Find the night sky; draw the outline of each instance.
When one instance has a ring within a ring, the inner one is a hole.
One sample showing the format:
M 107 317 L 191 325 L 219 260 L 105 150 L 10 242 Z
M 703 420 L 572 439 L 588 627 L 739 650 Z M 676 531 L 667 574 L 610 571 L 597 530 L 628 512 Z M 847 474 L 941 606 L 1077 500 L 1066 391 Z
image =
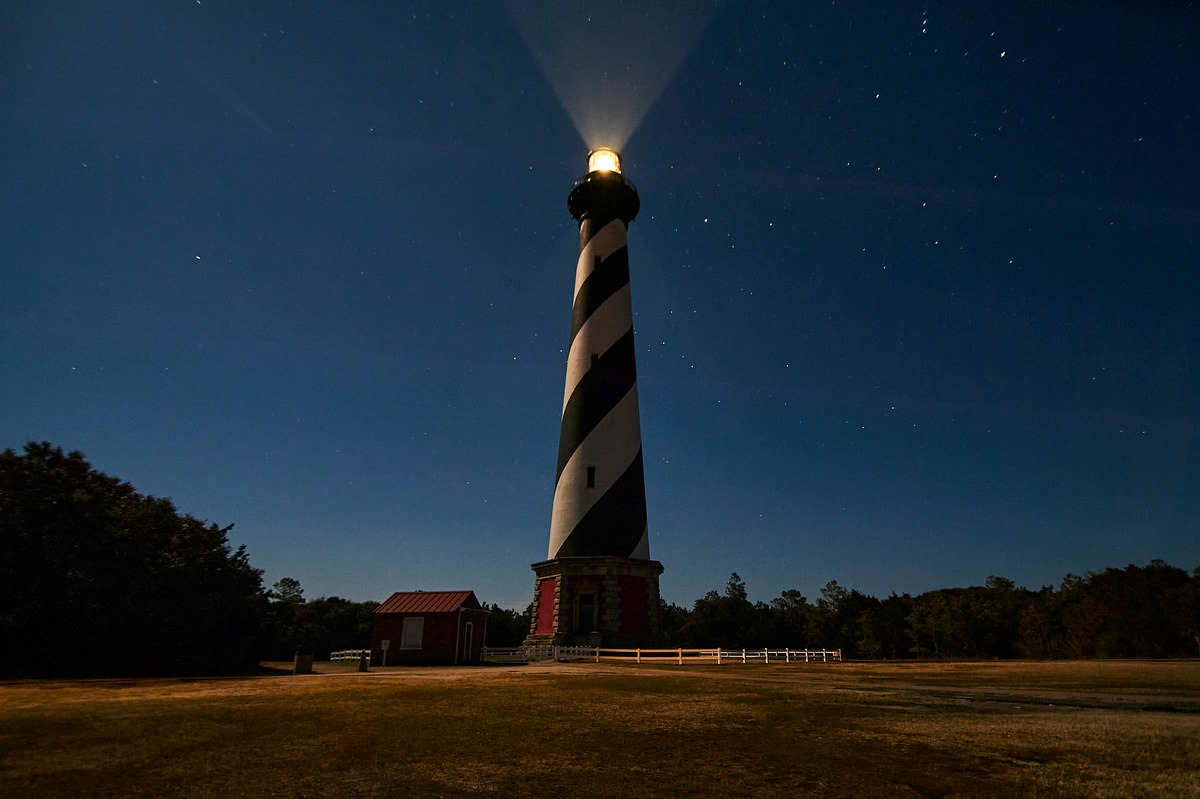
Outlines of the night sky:
M 550 3 L 66 2 L 10 0 L 0 17 L 0 449 L 46 439 L 192 515 L 226 525 L 269 584 L 295 576 L 309 595 L 382 600 L 394 590 L 472 588 L 482 600 L 522 609 L 532 596 L 532 564 L 546 556 L 578 231 L 565 200 L 596 138 L 615 137 L 643 205 L 629 236 L 652 558 L 664 563 L 663 598 L 686 605 L 739 572 L 755 600 L 795 587 L 812 599 L 829 579 L 876 596 L 980 584 L 997 574 L 1034 589 L 1073 574 L 1159 558 L 1189 570 L 1200 563 L 1200 7 L 1188 2 L 693 2 L 670 18 L 602 10 L 592 19 Z

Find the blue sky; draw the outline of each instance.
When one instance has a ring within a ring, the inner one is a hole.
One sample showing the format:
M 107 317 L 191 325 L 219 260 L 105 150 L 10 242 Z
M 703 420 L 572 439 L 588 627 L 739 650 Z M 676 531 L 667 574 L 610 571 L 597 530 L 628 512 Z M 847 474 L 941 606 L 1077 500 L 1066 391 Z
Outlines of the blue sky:
M 564 202 L 588 151 L 560 76 L 621 91 L 668 78 L 648 108 L 613 108 L 614 119 L 641 120 L 621 149 L 643 208 L 629 235 L 651 545 L 667 600 L 687 605 L 738 571 L 757 600 L 793 587 L 814 598 L 828 579 L 878 596 L 981 583 L 993 573 L 1034 589 L 1074 573 L 1160 558 L 1187 569 L 1200 565 L 1200 481 L 1197 299 L 1199 11 L 1187 3 L 774 3 L 686 4 L 688 25 L 611 12 L 637 39 L 590 31 L 574 12 L 541 13 L 539 55 L 521 33 L 526 4 L 213 2 L 104 6 L 16 1 L 0 14 L 0 447 L 46 439 L 196 516 L 227 525 L 269 583 L 291 575 L 313 596 L 383 599 L 394 590 L 473 588 L 482 600 L 522 608 L 532 595 L 531 563 L 545 557 L 577 236 Z M 613 41 L 604 64 L 585 40 Z

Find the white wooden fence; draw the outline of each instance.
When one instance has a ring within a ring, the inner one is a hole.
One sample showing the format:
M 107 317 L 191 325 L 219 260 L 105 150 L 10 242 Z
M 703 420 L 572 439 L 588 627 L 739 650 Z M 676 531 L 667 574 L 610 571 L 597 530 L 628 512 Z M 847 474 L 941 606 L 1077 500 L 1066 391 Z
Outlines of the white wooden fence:
M 350 661 L 357 662 L 364 654 L 369 660 L 370 656 L 370 649 L 351 649 L 331 652 L 330 659 L 331 662 L 342 661 Z
M 840 662 L 842 658 L 841 650 L 775 649 L 759 649 L 755 650 L 712 648 L 686 649 L 620 649 L 583 646 L 483 648 L 483 660 L 494 662 L 513 662 L 586 660 L 595 662 L 614 661 L 679 664 L 692 663 L 748 663 L 752 662 L 775 663 L 813 663 Z

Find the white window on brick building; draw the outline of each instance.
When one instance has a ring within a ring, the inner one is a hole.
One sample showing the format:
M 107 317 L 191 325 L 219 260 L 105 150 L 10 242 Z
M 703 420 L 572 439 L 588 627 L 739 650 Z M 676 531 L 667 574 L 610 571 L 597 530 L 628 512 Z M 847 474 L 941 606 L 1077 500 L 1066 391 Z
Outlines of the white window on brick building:
M 422 649 L 423 625 L 424 617 L 406 617 L 403 621 L 402 635 L 400 645 L 401 649 Z

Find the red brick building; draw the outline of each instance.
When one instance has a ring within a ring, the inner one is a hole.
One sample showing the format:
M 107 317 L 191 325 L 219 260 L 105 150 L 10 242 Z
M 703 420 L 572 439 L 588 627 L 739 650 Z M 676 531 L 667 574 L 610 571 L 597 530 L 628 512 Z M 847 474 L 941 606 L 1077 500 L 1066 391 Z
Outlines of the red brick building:
M 375 609 L 371 651 L 371 665 L 455 665 L 480 662 L 485 639 L 488 612 L 484 609 L 472 591 L 431 591 L 397 592 Z

